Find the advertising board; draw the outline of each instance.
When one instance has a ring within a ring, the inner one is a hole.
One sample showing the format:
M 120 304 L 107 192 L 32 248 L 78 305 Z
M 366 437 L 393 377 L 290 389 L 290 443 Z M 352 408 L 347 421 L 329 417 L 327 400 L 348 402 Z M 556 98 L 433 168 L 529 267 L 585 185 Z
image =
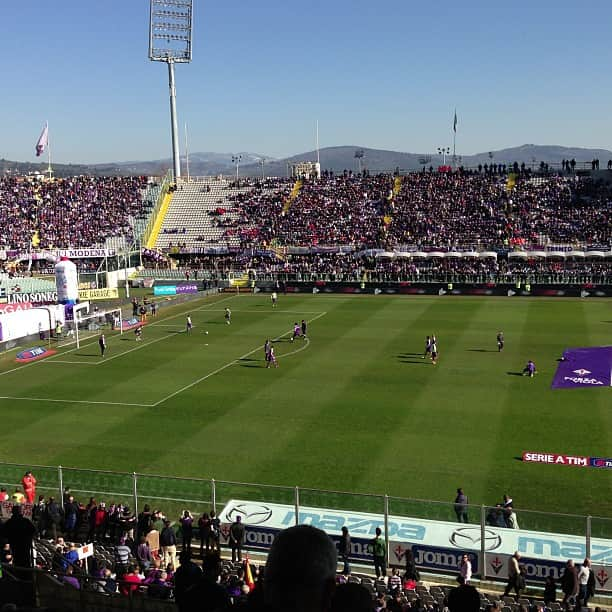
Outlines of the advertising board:
M 516 550 L 525 558 L 529 579 L 542 582 L 550 572 L 554 576 L 570 557 L 579 563 L 587 555 L 586 538 L 580 536 L 485 526 L 484 531 L 479 524 L 470 525 L 389 515 L 387 523 L 389 535 L 389 558 L 391 565 L 404 565 L 406 550 L 411 548 L 418 567 L 438 571 L 456 571 L 462 554 L 469 553 L 475 573 L 485 571 L 488 577 L 504 578 L 508 559 Z M 279 531 L 296 524 L 295 506 L 273 503 L 230 500 L 219 514 L 222 524 L 222 540 L 227 543 L 230 524 L 240 516 L 246 530 L 246 548 L 268 550 Z M 309 507 L 299 507 L 298 523 L 312 525 L 326 531 L 335 542 L 339 541 L 342 527 L 347 527 L 351 536 L 351 559 L 356 562 L 373 562 L 369 545 L 378 526 L 384 530 L 384 515 Z M 591 561 L 598 571 L 608 572 L 612 563 L 612 540 L 592 537 L 590 545 Z M 601 589 L 612 589 L 612 580 L 606 579 Z M 485 560 L 480 559 L 484 548 Z

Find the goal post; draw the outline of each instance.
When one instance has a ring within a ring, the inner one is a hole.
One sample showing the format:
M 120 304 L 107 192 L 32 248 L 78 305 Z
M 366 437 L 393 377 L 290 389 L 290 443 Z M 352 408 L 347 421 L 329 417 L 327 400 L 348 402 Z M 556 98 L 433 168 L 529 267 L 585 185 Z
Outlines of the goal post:
M 123 334 L 122 315 L 121 309 L 119 308 L 90 312 L 89 306 L 89 302 L 85 302 L 74 307 L 73 327 L 69 330 L 68 334 L 73 333 L 77 348 L 80 348 L 80 341 L 108 331 L 118 331 L 121 335 Z

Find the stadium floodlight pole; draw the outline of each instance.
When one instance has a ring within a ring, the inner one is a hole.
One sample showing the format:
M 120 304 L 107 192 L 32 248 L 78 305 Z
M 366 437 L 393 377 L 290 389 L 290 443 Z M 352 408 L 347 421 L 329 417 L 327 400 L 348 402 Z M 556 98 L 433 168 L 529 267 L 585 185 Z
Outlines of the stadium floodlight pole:
M 447 165 L 446 164 L 446 155 L 450 154 L 450 147 L 438 147 L 437 149 L 438 155 L 442 155 L 443 157 L 443 166 Z
M 165 62 L 168 67 L 173 163 L 173 172 L 175 183 L 180 176 L 180 166 L 178 124 L 176 109 L 176 92 L 174 68 L 174 63 L 190 63 L 192 58 L 192 46 L 193 0 L 150 0 L 149 43 L 149 60 Z
M 188 129 L 187 122 L 185 122 L 185 154 L 186 162 L 187 180 L 188 184 L 190 181 L 189 158 L 188 139 Z
M 240 162 L 242 159 L 242 155 L 240 154 L 236 154 L 238 155 L 232 155 L 232 163 L 236 165 L 236 180 L 238 183 L 239 177 L 239 168 Z

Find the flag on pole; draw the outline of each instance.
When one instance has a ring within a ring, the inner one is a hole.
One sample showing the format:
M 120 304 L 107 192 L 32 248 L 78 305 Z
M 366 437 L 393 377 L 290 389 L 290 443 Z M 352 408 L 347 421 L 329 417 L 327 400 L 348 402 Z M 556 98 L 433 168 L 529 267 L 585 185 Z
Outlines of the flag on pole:
M 254 582 L 251 570 L 249 557 L 246 554 L 244 565 L 245 563 L 245 568 L 244 581 L 248 586 L 250 590 L 253 590 L 255 586 L 255 582 Z
M 37 157 L 41 156 L 43 152 L 44 152 L 48 145 L 48 123 L 46 122 L 41 134 L 36 144 L 35 148 Z
M 453 126 L 453 130 L 456 134 L 457 130 L 457 114 L 455 109 L 454 118 Z

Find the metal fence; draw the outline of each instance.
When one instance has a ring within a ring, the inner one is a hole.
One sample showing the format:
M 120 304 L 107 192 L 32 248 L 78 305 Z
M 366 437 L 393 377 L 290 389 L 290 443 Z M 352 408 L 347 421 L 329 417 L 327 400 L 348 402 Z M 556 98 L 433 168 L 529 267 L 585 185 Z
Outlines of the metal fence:
M 385 527 L 385 540 L 398 539 L 386 528 L 390 518 L 397 517 L 449 522 L 457 522 L 457 516 L 452 502 L 413 499 L 384 495 L 322 490 L 303 487 L 279 486 L 201 478 L 185 478 L 133 472 L 118 472 L 55 466 L 0 463 L 0 485 L 11 489 L 17 486 L 26 470 L 32 470 L 38 481 L 37 492 L 46 496 L 54 495 L 61 501 L 67 488 L 78 499 L 84 501 L 91 497 L 111 503 L 122 503 L 138 513 L 146 503 L 152 508 L 158 508 L 171 518 L 178 519 L 184 508 L 196 513 L 220 510 L 231 500 L 287 505 L 293 509 L 291 522 L 296 524 L 308 516 L 308 509 L 326 509 L 331 511 L 367 513 L 376 516 Z M 584 539 L 586 554 L 590 556 L 592 539 L 612 539 L 612 518 L 546 512 L 517 509 L 520 529 L 547 533 L 566 534 Z M 488 518 L 489 506 L 469 505 L 467 513 L 471 525 L 491 529 L 491 524 Z

